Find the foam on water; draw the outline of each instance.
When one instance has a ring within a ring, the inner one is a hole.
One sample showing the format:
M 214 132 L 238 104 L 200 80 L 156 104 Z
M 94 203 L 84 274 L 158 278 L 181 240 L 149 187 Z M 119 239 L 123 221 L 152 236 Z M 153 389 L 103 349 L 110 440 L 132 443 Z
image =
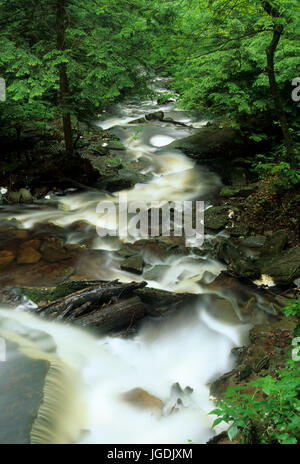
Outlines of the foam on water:
M 72 420 L 72 429 L 76 425 L 88 433 L 78 441 L 85 443 L 188 443 L 189 439 L 196 443 L 205 443 L 212 435 L 211 426 L 213 418 L 207 414 L 214 406 L 209 397 L 209 381 L 232 367 L 231 348 L 244 342 L 246 326 L 238 321 L 222 324 L 209 315 L 209 307 L 199 306 L 194 310 L 177 314 L 163 321 L 147 321 L 137 336 L 129 340 L 113 337 L 97 338 L 80 329 L 63 324 L 48 322 L 25 312 L 0 310 L 0 317 L 8 317 L 32 329 L 41 330 L 52 336 L 57 346 L 57 356 L 79 376 L 82 387 L 80 400 L 84 406 L 81 417 L 77 417 L 78 424 L 74 424 L 74 415 L 65 418 L 66 424 Z M 194 390 L 186 406 L 171 414 L 159 417 L 151 411 L 136 408 L 122 399 L 122 394 L 134 388 L 141 388 L 150 394 L 158 398 L 172 410 L 171 386 L 178 381 L 182 389 L 188 386 Z

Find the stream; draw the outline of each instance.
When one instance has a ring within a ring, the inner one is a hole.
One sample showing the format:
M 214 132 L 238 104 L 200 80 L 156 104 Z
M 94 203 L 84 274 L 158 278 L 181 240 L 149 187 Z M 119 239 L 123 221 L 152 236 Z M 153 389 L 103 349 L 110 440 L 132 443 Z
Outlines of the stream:
M 177 292 L 188 292 L 203 296 L 191 311 L 182 312 L 163 318 L 146 318 L 136 334 L 127 338 L 112 336 L 100 337 L 86 329 L 80 329 L 67 324 L 47 321 L 34 315 L 34 304 L 26 300 L 15 308 L 3 306 L 0 310 L 0 336 L 19 346 L 18 352 L 8 346 L 7 363 L 0 363 L 0 374 L 11 357 L 25 354 L 33 359 L 45 360 L 64 373 L 65 378 L 54 379 L 47 386 L 48 399 L 31 435 L 31 443 L 112 443 L 137 444 L 144 443 L 169 444 L 206 443 L 215 433 L 211 428 L 214 417 L 207 414 L 215 407 L 209 392 L 209 383 L 232 369 L 235 362 L 230 350 L 246 343 L 253 321 L 243 318 L 238 311 L 234 314 L 225 305 L 223 310 L 216 310 L 200 281 L 206 273 L 212 281 L 226 267 L 208 256 L 201 259 L 192 251 L 186 256 L 173 255 L 163 258 L 145 251 L 143 255 L 145 263 L 144 275 L 138 275 L 121 270 L 119 256 L 115 253 L 122 243 L 119 237 L 100 237 L 95 234 L 90 241 L 90 249 L 101 251 L 101 266 L 96 262 L 89 265 L 94 271 L 94 278 L 126 282 L 147 280 L 144 276 L 156 266 L 161 266 L 159 274 L 147 283 L 150 287 Z M 142 163 L 142 173 L 153 175 L 147 183 L 140 183 L 126 191 L 129 200 L 149 201 L 156 200 L 209 200 L 221 184 L 219 177 L 178 151 L 173 152 L 165 148 L 170 142 L 189 135 L 207 123 L 190 112 L 179 110 L 174 103 L 159 105 L 154 101 L 133 102 L 116 105 L 106 119 L 94 122 L 100 127 L 111 130 L 128 149 L 119 153 L 123 161 Z M 80 245 L 88 232 L 84 227 L 74 232 L 70 226 L 77 221 L 86 221 L 96 227 L 114 228 L 114 218 L 106 216 L 104 223 L 95 210 L 100 200 L 111 199 L 117 203 L 120 192 L 111 197 L 100 191 L 81 192 L 70 192 L 62 196 L 53 194 L 39 204 L 2 208 L 1 217 L 14 216 L 26 230 L 41 224 L 53 224 L 65 228 L 67 244 Z M 164 111 L 164 116 L 189 125 L 185 127 L 162 121 L 148 121 L 140 126 L 131 122 L 154 111 Z M 145 399 L 139 407 L 124 399 L 124 393 L 134 389 L 143 390 Z M 14 400 L 2 386 L 0 378 L 0 405 Z M 56 425 L 49 427 L 48 414 Z M 20 414 L 18 419 L 22 424 L 27 419 Z M 5 439 L 15 439 L 8 433 Z M 158 80 L 156 84 L 163 87 L 163 83 Z

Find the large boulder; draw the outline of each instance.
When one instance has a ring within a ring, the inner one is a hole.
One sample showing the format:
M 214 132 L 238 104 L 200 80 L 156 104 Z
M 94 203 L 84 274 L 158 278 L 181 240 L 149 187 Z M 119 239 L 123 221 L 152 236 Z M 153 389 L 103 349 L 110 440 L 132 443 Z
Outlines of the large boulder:
M 228 158 L 229 153 L 233 150 L 236 150 L 237 143 L 240 144 L 239 136 L 236 130 L 229 128 L 206 127 L 196 131 L 193 135 L 174 141 L 164 148 L 173 149 L 178 149 L 196 158 L 205 159 L 224 157 Z
M 3 267 L 9 264 L 13 261 L 15 257 L 14 253 L 10 250 L 1 250 L 0 253 L 0 267 Z
M 123 168 L 118 170 L 118 173 L 108 177 L 103 181 L 105 188 L 110 192 L 116 192 L 122 190 L 131 188 L 138 183 L 144 183 L 148 181 L 151 176 L 142 174 L 137 171 L 125 168 Z
M 163 121 L 164 119 L 164 115 L 163 111 L 157 111 L 159 112 L 155 112 L 147 114 L 145 117 L 147 121 L 157 121 L 155 120 Z
M 213 231 L 218 231 L 225 228 L 227 224 L 228 223 L 230 206 L 215 206 L 210 208 L 205 211 L 205 220 L 204 222 L 205 228 L 215 230 Z
M 266 256 L 271 256 L 276 255 L 283 251 L 286 246 L 288 240 L 287 233 L 285 230 L 278 230 L 278 231 L 274 233 L 266 239 L 265 243 L 262 249 L 262 254 Z
M 285 285 L 292 284 L 294 280 L 300 277 L 300 247 L 295 247 L 297 248 L 292 248 L 277 255 L 273 256 L 266 255 L 261 257 L 257 262 L 257 266 L 259 267 L 261 274 L 269 275 L 273 279 L 276 284 L 280 284 Z
M 124 260 L 121 264 L 121 269 L 127 272 L 128 272 L 140 275 L 143 273 L 144 266 L 144 262 L 142 256 L 136 255 L 137 256 L 132 256 Z
M 251 279 L 259 276 L 259 269 L 255 262 L 251 261 L 251 259 L 244 255 L 244 253 L 228 239 L 223 239 L 219 241 L 216 247 L 217 258 L 229 265 L 234 273 L 239 277 L 244 278 L 249 278 Z
M 17 258 L 17 263 L 20 264 L 34 264 L 39 262 L 41 258 L 41 254 L 35 249 L 31 247 L 26 247 L 23 249 L 19 251 Z

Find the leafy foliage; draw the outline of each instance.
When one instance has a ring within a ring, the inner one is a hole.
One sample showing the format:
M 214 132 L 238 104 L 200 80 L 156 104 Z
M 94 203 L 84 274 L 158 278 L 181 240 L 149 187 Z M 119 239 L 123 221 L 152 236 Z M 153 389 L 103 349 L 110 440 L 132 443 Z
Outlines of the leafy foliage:
M 290 300 L 282 310 L 285 314 L 287 316 L 293 316 L 300 315 L 300 299 L 295 299 L 297 300 Z
M 56 1 L 52 0 L 27 1 L 24 8 L 24 2 L 17 0 L 0 0 L 0 75 L 7 81 L 7 102 L 0 105 L 0 132 L 6 133 L 15 129 L 15 125 L 44 124 L 60 116 L 60 109 L 57 102 L 57 96 L 59 88 L 59 65 L 66 63 L 69 83 L 68 112 L 78 117 L 98 111 L 109 103 L 121 97 L 124 93 L 134 89 L 135 93 L 145 90 L 145 73 L 147 62 L 144 51 L 149 38 L 146 34 L 148 12 L 145 8 L 145 0 L 119 0 L 101 1 L 87 0 L 83 3 L 77 0 L 66 0 L 67 10 L 66 40 L 63 51 L 57 49 L 56 36 Z
M 231 441 L 240 433 L 242 443 L 276 444 L 297 444 L 300 440 L 300 362 L 289 361 L 288 366 L 272 376 L 269 375 L 249 384 L 255 392 L 249 394 L 244 390 L 249 390 L 249 386 L 243 386 L 231 387 L 226 393 L 223 401 L 218 403 L 218 408 L 210 413 L 218 416 L 213 425 L 214 427 L 224 421 L 230 426 L 227 432 Z

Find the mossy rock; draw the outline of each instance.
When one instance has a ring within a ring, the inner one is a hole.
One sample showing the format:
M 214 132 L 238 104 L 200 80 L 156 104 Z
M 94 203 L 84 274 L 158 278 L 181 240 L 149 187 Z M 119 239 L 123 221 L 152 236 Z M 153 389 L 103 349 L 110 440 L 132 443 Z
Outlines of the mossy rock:
M 217 231 L 218 231 L 225 228 L 228 222 L 228 216 L 229 210 L 232 208 L 229 206 L 214 206 L 205 211 L 205 220 L 204 222 L 205 228 L 210 229 Z
M 143 273 L 144 265 L 144 261 L 142 257 L 143 256 L 135 255 L 137 256 L 132 256 L 124 260 L 121 264 L 121 270 L 140 275 Z
M 235 187 L 225 186 L 222 190 L 221 189 L 220 196 L 226 198 L 237 197 L 241 197 L 246 198 L 257 190 L 257 184 L 252 184 L 247 186 L 241 187 Z
M 108 144 L 107 148 L 110 150 L 120 150 L 122 151 L 127 149 L 125 145 L 121 144 L 123 143 L 119 141 L 110 141 Z

